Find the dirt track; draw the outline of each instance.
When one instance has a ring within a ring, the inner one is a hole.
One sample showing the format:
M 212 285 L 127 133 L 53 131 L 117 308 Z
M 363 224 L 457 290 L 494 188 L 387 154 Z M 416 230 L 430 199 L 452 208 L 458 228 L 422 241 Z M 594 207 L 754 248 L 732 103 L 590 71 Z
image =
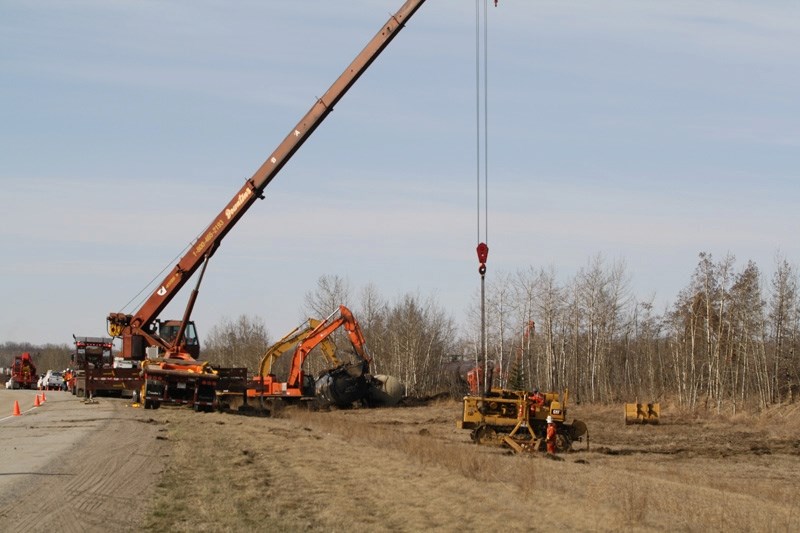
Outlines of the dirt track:
M 580 443 L 559 461 L 546 460 L 542 455 L 516 456 L 503 449 L 472 445 L 467 432 L 455 428 L 461 405 L 454 401 L 439 401 L 420 406 L 379 410 L 360 409 L 313 413 L 290 409 L 277 419 L 216 413 L 198 414 L 186 409 L 164 408 L 154 411 L 131 408 L 125 400 L 103 399 L 97 404 L 85 405 L 68 394 L 51 393 L 47 404 L 22 416 L 0 420 L 3 461 L 0 483 L 0 527 L 5 530 L 52 530 L 58 523 L 68 531 L 148 530 L 153 531 L 421 531 L 476 531 L 488 529 L 595 531 L 800 531 L 800 502 L 796 474 L 800 469 L 800 406 L 789 406 L 760 415 L 728 417 L 682 414 L 669 405 L 662 408 L 663 425 L 643 427 L 623 425 L 621 407 L 575 407 L 570 415 L 588 423 L 592 448 Z
M 0 467 L 0 529 L 7 531 L 135 531 L 149 510 L 146 495 L 151 493 L 163 470 L 164 443 L 159 438 L 163 428 L 144 419 L 124 401 L 117 399 L 101 399 L 95 404 L 85 404 L 67 392 L 46 392 L 47 401 L 40 407 L 33 408 L 36 391 L 1 391 L 0 408 L 11 416 L 14 400 L 18 401 L 23 415 L 15 417 L 4 417 L 0 422 L 0 448 L 3 452 Z

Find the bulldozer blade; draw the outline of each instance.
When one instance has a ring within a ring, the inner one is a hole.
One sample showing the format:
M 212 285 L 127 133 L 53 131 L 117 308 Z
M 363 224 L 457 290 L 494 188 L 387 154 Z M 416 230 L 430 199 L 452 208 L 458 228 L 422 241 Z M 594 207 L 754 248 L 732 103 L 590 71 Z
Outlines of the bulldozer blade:
M 648 403 L 644 404 L 640 403 L 624 403 L 625 417 L 625 425 L 636 424 L 659 424 L 660 412 L 660 405 L 657 403 Z

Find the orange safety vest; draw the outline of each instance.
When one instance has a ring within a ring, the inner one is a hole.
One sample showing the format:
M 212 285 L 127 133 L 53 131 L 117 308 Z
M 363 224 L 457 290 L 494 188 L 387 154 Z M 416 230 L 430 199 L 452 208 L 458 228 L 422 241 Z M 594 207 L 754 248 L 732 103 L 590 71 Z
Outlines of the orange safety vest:
M 547 452 L 551 454 L 555 454 L 556 440 L 556 427 L 554 423 L 547 424 L 546 438 Z
M 544 397 L 539 393 L 534 393 L 529 396 L 530 406 L 530 411 L 532 414 L 535 413 L 538 408 L 544 406 Z

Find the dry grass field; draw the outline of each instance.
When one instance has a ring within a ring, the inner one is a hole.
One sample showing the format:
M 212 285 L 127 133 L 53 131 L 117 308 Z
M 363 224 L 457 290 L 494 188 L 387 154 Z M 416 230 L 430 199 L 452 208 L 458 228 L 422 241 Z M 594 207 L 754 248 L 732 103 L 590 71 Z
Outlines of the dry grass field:
M 152 531 L 473 531 L 498 529 L 524 531 L 800 531 L 800 406 L 785 407 L 763 414 L 731 417 L 684 413 L 663 404 L 661 426 L 624 426 L 622 407 L 574 406 L 570 415 L 588 424 L 590 443 L 576 443 L 574 451 L 552 461 L 543 455 L 515 456 L 505 449 L 473 445 L 468 431 L 455 429 L 461 403 L 442 399 L 423 406 L 317 412 L 287 409 L 279 417 L 265 418 L 215 413 L 202 414 L 168 408 L 140 413 L 159 428 L 158 438 L 169 443 L 170 454 L 144 527 Z

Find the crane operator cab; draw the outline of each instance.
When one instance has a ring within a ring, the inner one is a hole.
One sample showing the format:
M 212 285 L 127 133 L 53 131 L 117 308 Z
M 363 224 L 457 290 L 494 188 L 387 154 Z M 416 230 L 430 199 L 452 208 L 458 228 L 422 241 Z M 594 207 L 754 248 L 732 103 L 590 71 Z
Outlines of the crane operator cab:
M 197 335 L 195 325 L 193 321 L 189 321 L 186 326 L 183 337 L 183 350 L 194 358 L 198 360 L 200 349 L 199 339 Z M 173 346 L 181 326 L 181 321 L 175 320 L 168 320 L 164 321 L 158 320 L 156 322 L 158 329 L 158 335 L 169 344 Z
M 178 320 L 156 320 L 146 329 L 142 330 L 146 334 L 139 334 L 123 331 L 123 326 L 109 321 L 109 332 L 114 336 L 121 336 L 123 341 L 122 353 L 124 358 L 139 361 L 149 358 L 166 356 L 167 351 L 171 352 L 169 357 L 189 358 L 198 359 L 200 352 L 200 345 L 194 322 L 189 320 L 186 325 L 180 345 L 174 344 L 180 331 L 182 322 Z

